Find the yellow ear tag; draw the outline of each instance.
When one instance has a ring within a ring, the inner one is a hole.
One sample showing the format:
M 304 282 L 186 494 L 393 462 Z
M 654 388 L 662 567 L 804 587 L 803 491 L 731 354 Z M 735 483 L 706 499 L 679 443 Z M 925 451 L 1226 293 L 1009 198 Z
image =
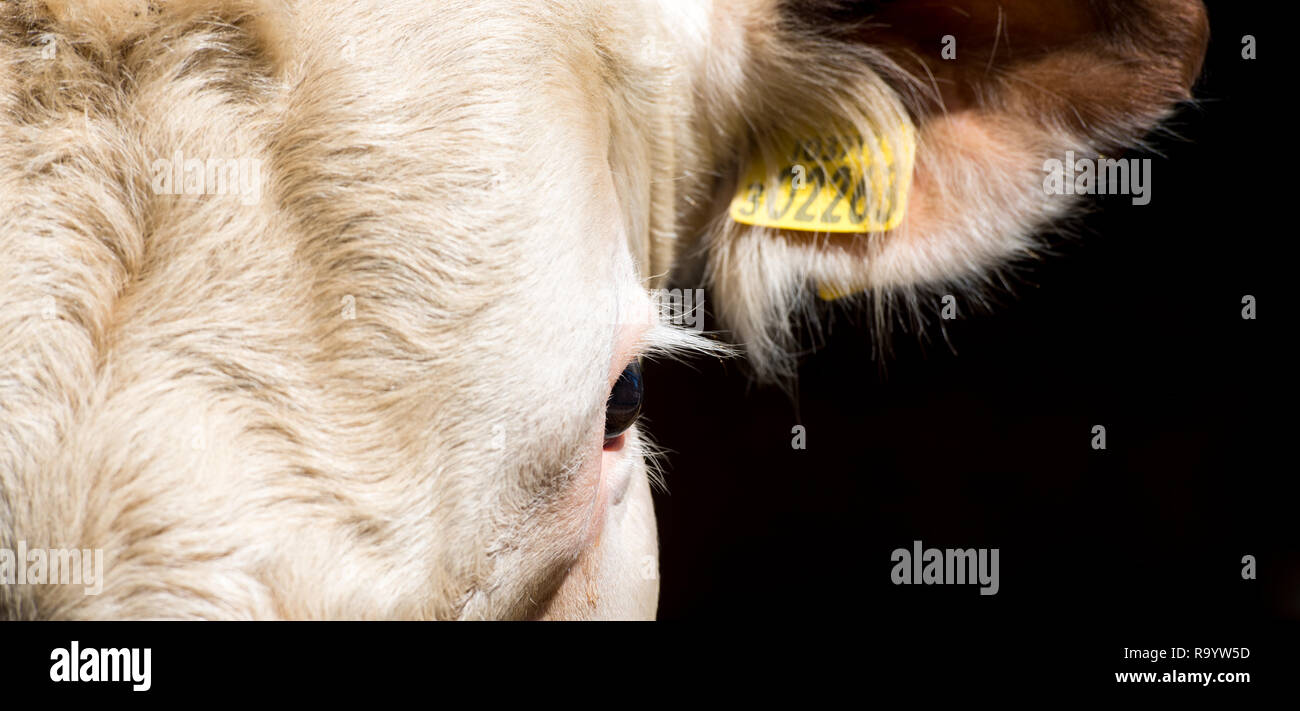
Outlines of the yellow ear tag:
M 893 140 L 875 133 L 867 136 L 842 134 L 790 139 L 781 161 L 769 162 L 758 156 L 750 162 L 730 206 L 730 217 L 737 222 L 756 226 L 819 233 L 871 233 L 895 229 L 904 219 L 912 177 L 916 145 L 914 132 L 910 125 L 903 125 Z M 858 291 L 861 287 L 847 289 L 821 284 L 817 293 L 823 300 L 831 301 Z M 895 151 L 895 142 L 902 147 Z
M 757 226 L 811 232 L 838 233 L 861 233 L 886 231 L 898 227 L 904 216 L 912 178 L 915 140 L 911 126 L 903 126 L 898 134 L 901 151 L 896 151 L 892 141 L 879 135 L 863 136 L 830 135 L 791 140 L 782 160 L 774 166 L 758 155 L 749 165 L 730 206 L 730 217 L 737 222 Z
M 846 289 L 831 286 L 824 284 L 818 285 L 818 297 L 824 301 L 834 301 L 854 294 L 866 288 L 865 285 Z

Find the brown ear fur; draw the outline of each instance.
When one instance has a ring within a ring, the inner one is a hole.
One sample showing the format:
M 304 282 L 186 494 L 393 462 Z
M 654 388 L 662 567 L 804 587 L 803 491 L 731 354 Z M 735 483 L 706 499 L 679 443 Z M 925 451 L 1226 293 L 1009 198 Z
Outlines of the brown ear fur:
M 840 33 L 848 40 L 869 43 L 882 49 L 904 71 L 930 85 L 936 91 L 910 94 L 909 107 L 923 118 L 934 114 L 970 111 L 1003 112 L 1031 125 L 1061 125 L 1104 148 L 1119 149 L 1138 139 L 1163 117 L 1171 103 L 1191 98 L 1189 91 L 1199 74 L 1209 38 L 1207 14 L 1201 0 L 1105 0 L 1057 2 L 970 0 L 882 2 L 867 24 L 850 25 Z M 956 59 L 942 58 L 943 37 L 950 35 L 956 40 Z

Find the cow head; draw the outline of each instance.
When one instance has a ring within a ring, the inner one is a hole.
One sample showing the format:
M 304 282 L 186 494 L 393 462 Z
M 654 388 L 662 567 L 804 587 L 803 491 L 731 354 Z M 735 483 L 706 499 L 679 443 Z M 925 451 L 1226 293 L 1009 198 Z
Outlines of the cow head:
M 101 589 L 18 581 L 0 586 L 0 611 L 11 617 L 265 617 L 594 618 L 654 616 L 659 585 L 645 436 L 636 425 L 640 359 L 723 348 L 662 318 L 653 290 L 702 285 L 721 326 L 746 351 L 761 378 L 790 373 L 791 324 L 813 299 L 871 295 L 902 304 L 936 284 L 979 288 L 999 266 L 1032 253 L 1035 232 L 1070 210 L 1072 197 L 1044 193 L 1042 165 L 1069 152 L 1106 155 L 1136 144 L 1188 93 L 1206 48 L 1206 15 L 1197 0 L 1035 3 L 967 0 L 843 3 L 787 0 L 478 2 L 20 0 L 0 6 L 0 405 L 0 548 L 103 550 Z

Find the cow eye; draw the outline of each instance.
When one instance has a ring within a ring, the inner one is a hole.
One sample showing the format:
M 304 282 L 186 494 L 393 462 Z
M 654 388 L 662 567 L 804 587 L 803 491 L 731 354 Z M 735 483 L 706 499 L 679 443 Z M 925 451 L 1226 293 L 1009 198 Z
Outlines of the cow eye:
M 627 431 L 636 421 L 641 411 L 643 398 L 643 381 L 640 363 L 634 360 L 622 373 L 612 388 L 607 404 L 605 431 L 605 440 L 613 440 Z

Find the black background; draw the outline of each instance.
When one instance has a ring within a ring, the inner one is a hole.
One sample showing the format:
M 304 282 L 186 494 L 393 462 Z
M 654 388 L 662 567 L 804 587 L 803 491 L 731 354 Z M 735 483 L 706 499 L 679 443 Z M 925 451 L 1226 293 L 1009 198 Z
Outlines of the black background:
M 794 688 L 806 703 L 829 693 L 856 700 L 880 687 L 918 701 L 945 690 L 972 699 L 1043 686 L 1071 695 L 1090 690 L 1209 693 L 1294 688 L 1300 613 L 1300 548 L 1291 447 L 1290 282 L 1293 202 L 1288 173 L 1297 144 L 1288 115 L 1289 23 L 1262 13 L 1269 4 L 1210 2 L 1213 41 L 1195 106 L 1170 124 L 1181 139 L 1160 138 L 1154 160 L 1152 204 L 1134 207 L 1125 196 L 1098 198 L 1071 238 L 1048 236 L 1055 255 L 1021 269 L 1013 291 L 986 313 L 962 299 L 959 319 L 894 336 L 892 353 L 878 358 L 865 317 L 829 306 L 830 336 L 804 359 L 796 396 L 751 384 L 741 361 L 652 364 L 647 370 L 649 429 L 666 449 L 670 494 L 656 494 L 661 544 L 661 619 L 690 624 L 591 626 L 360 624 L 10 623 L 0 639 L 0 680 L 8 699 L 27 690 L 48 699 L 116 693 L 128 698 L 263 697 L 268 689 L 301 698 L 358 690 L 372 701 L 404 687 L 416 698 L 439 699 L 459 686 L 497 702 L 514 692 L 527 699 L 586 691 L 593 681 L 617 684 L 619 699 L 687 687 L 692 701 Z M 893 586 L 889 553 L 920 538 L 927 547 L 999 547 L 1001 591 L 981 598 L 975 586 Z M 152 647 L 155 688 L 145 696 L 120 685 L 49 683 L 49 650 L 74 639 L 85 646 Z M 1250 646 L 1251 661 L 1153 664 L 1123 660 L 1124 647 Z M 1119 685 L 1115 671 L 1251 671 L 1249 685 Z M 1240 59 L 1240 37 L 1257 36 L 1261 59 Z M 1258 556 L 1258 580 L 1241 580 L 1240 558 Z M 1241 298 L 1258 298 L 1258 320 L 1241 320 Z M 1105 452 L 1089 447 L 1096 423 L 1108 427 Z M 790 448 L 794 424 L 807 427 L 807 450 Z
M 1293 199 L 1285 173 L 1297 145 L 1279 96 L 1286 41 L 1269 31 L 1283 25 L 1251 4 L 1210 2 L 1212 42 L 1195 104 L 1183 110 L 1153 142 L 1155 151 L 1127 156 L 1153 158 L 1152 202 L 1135 207 L 1128 196 L 1094 197 L 1092 214 L 1046 239 L 1053 253 L 1022 268 L 991 311 L 957 293 L 960 318 L 892 335 L 892 352 L 880 357 L 867 318 L 837 305 L 823 310 L 832 329 L 802 361 L 796 395 L 753 384 L 742 362 L 658 363 L 646 369 L 648 429 L 668 451 L 668 494 L 656 493 L 661 545 L 661 620 L 709 620 L 847 616 L 884 625 L 919 620 L 1047 622 L 1057 620 L 1229 622 L 1300 618 L 1300 563 L 1291 443 L 1290 282 Z M 928 547 L 996 547 L 1001 549 L 1001 591 L 982 598 L 974 586 L 894 586 L 890 553 L 919 539 Z M 1250 553 L 1258 559 L 1258 580 L 1241 579 L 1241 557 Z M 1241 37 L 1257 37 L 1260 59 L 1241 59 Z M 1258 320 L 1242 320 L 1242 297 L 1257 297 Z M 1092 450 L 1092 426 L 1107 427 L 1107 450 Z M 791 427 L 806 426 L 807 450 L 793 450 Z

